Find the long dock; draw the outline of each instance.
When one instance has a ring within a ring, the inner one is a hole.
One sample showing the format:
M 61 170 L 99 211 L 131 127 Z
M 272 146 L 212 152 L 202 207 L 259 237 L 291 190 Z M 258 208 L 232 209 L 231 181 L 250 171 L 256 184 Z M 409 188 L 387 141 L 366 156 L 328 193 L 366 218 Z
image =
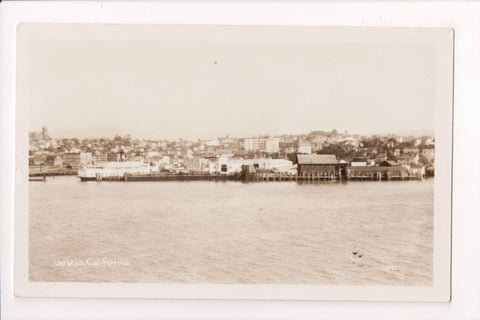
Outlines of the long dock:
M 350 170 L 344 175 L 338 174 L 304 173 L 301 175 L 275 172 L 277 173 L 257 173 L 228 175 L 226 174 L 161 174 L 157 173 L 149 174 L 127 174 L 116 176 L 99 176 L 89 180 L 100 181 L 117 181 L 130 182 L 153 181 L 234 181 L 253 182 L 286 181 L 298 182 L 329 181 L 378 181 L 401 180 L 420 180 L 424 178 L 423 175 L 418 175 L 412 174 L 405 170 L 396 169 L 390 169 L 379 167 L 373 167 L 367 170 L 361 168 Z
M 204 174 L 153 174 L 145 175 L 125 174 L 122 180 L 126 182 L 147 181 L 234 181 L 239 180 L 238 176 L 226 175 L 222 175 L 214 174 L 216 175 Z M 101 179 L 110 181 L 109 178 L 105 177 Z
M 35 170 L 29 169 L 29 177 L 34 177 L 55 176 L 74 176 L 78 175 L 78 170 L 67 169 L 53 170 L 48 170 L 50 169 L 44 170 Z

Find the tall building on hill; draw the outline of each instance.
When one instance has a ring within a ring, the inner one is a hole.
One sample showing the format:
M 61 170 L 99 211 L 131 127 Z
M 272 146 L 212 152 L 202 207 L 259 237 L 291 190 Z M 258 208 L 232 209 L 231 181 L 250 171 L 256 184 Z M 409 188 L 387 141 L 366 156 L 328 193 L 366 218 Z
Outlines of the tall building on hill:
M 42 126 L 42 130 L 41 135 L 42 133 L 42 138 L 43 140 L 47 140 L 49 138 L 47 128 L 46 126 Z

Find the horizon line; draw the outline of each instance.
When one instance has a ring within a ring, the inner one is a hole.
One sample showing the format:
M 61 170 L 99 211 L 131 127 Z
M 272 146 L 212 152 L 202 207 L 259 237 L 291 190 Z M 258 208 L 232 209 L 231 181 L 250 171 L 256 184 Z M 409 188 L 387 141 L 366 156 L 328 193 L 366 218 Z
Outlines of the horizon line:
M 118 128 L 98 127 L 90 128 L 68 129 L 64 129 L 48 131 L 48 127 L 46 127 L 48 136 L 57 139 L 71 139 L 75 138 L 80 139 L 100 139 L 104 138 L 109 139 L 118 136 L 122 137 L 129 136 L 134 139 L 161 140 L 213 140 L 226 137 L 234 139 L 241 139 L 265 137 L 276 137 L 288 135 L 293 136 L 309 135 L 314 132 L 334 133 L 335 130 L 337 135 L 360 136 L 391 136 L 389 135 L 404 137 L 435 136 L 435 130 L 429 129 L 405 130 L 400 130 L 389 132 L 379 132 L 359 133 L 351 132 L 348 130 L 331 129 L 333 130 L 321 129 L 309 130 L 308 132 L 286 133 L 279 133 L 275 134 L 267 133 L 250 134 L 241 136 L 237 135 L 232 136 L 227 133 L 208 138 L 206 137 L 192 137 L 188 138 L 182 137 L 169 138 L 146 134 L 142 136 L 126 132 L 122 132 L 122 130 Z M 111 131 L 110 133 L 106 133 L 90 136 L 86 133 L 79 134 L 75 134 L 76 131 L 101 130 Z M 28 133 L 43 132 L 40 130 L 32 130 Z M 68 132 L 73 132 L 73 134 L 66 133 Z

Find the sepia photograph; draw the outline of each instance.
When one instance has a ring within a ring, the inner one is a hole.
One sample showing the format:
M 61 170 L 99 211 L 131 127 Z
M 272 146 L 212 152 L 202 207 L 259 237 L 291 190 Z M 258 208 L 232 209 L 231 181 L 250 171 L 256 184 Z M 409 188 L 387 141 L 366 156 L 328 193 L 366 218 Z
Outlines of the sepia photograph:
M 450 300 L 450 250 L 453 58 L 453 30 L 445 28 L 330 28 L 324 27 L 65 24 L 20 24 L 17 29 L 16 96 L 16 165 L 15 260 L 16 294 L 22 296 L 77 296 L 246 299 L 391 300 L 446 301 Z

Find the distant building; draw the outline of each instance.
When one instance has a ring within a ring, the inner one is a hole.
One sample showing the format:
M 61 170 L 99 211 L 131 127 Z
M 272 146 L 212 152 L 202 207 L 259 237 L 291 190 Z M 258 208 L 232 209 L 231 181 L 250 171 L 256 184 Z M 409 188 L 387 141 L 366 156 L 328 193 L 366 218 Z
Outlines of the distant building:
M 262 138 L 248 138 L 244 140 L 244 149 L 247 151 L 257 151 L 266 150 L 266 139 Z
M 209 140 L 205 142 L 206 146 L 219 146 L 219 141 L 217 140 Z
M 310 155 L 312 152 L 312 148 L 310 144 L 301 144 L 298 146 L 297 153 L 302 154 Z
M 433 161 L 435 157 L 435 150 L 431 148 L 427 148 L 429 149 L 423 149 L 421 153 L 422 155 L 423 156 L 429 160 L 429 161 Z
M 279 139 L 271 138 L 273 139 L 270 139 L 266 140 L 265 147 L 266 152 L 271 153 L 275 153 L 279 152 Z
M 380 153 L 376 155 L 374 161 L 375 159 L 375 164 L 378 165 L 378 164 L 387 160 L 387 156 L 384 152 Z
M 401 164 L 414 164 L 418 163 L 419 158 L 418 154 L 404 154 L 396 157 L 398 163 Z
M 428 138 L 427 140 L 426 138 L 425 145 L 428 146 L 435 145 L 435 142 L 433 138 Z
M 297 150 L 298 144 L 295 142 L 280 142 L 279 145 L 279 149 L 280 153 L 285 154 L 291 154 L 297 152 Z
M 417 154 L 419 151 L 419 149 L 417 148 L 404 148 L 403 151 L 404 154 Z
M 155 151 L 148 151 L 146 154 L 147 159 L 148 158 L 151 158 L 159 156 L 159 152 Z
M 81 152 L 80 155 L 80 165 L 83 166 L 92 164 L 92 153 L 88 152 Z
M 323 137 L 318 137 L 312 140 L 312 149 L 316 151 L 318 151 L 322 149 L 324 144 L 327 140 L 327 138 Z
M 122 155 L 118 152 L 112 152 L 108 153 L 108 162 L 120 162 L 122 161 L 121 156 Z
M 44 140 L 44 141 L 48 139 L 49 139 L 48 131 L 46 126 L 43 126 L 42 129 L 42 140 Z
M 136 156 L 134 152 L 128 152 L 130 153 L 125 153 L 124 156 L 124 160 L 127 161 L 135 161 L 135 156 Z M 106 159 L 105 161 L 107 161 Z
M 368 163 L 367 158 L 363 157 L 356 157 L 352 159 L 350 163 L 350 166 L 367 166 Z

